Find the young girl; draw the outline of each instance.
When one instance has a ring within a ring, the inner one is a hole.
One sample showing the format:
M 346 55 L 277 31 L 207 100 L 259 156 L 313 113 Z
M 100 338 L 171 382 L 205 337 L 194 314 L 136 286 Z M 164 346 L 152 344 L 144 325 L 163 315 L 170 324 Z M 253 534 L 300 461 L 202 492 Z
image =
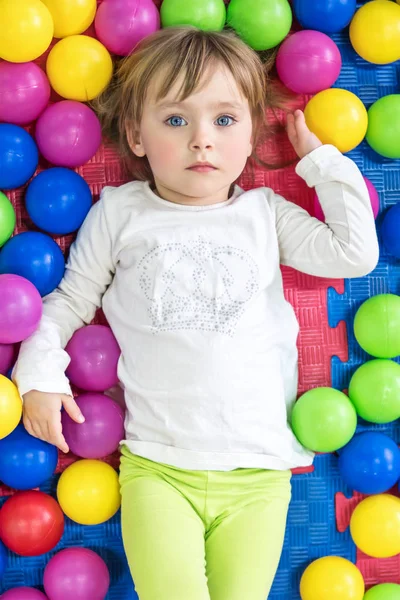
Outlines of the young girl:
M 44 314 L 37 332 L 23 343 L 14 376 L 24 401 L 24 423 L 29 433 L 69 451 L 60 429 L 61 406 L 78 422 L 83 421 L 64 373 L 70 359 L 63 349 L 75 330 L 90 322 L 101 305 L 121 348 L 119 375 L 127 399 L 126 439 L 122 441 L 121 474 L 123 540 L 139 600 L 266 600 L 281 554 L 290 493 L 290 468 L 310 465 L 314 456 L 297 442 L 287 422 L 297 392 L 297 324 L 292 307 L 284 300 L 280 263 L 313 275 L 333 278 L 358 277 L 370 272 L 377 262 L 378 250 L 374 220 L 365 183 L 356 165 L 331 145 L 323 145 L 308 129 L 301 111 L 288 116 L 288 136 L 300 159 L 296 172 L 317 190 L 326 218 L 326 225 L 266 187 L 245 192 L 235 184 L 256 146 L 270 92 L 260 57 L 230 32 L 212 33 L 188 28 L 170 28 L 148 37 L 118 70 L 115 81 L 100 102 L 106 132 L 117 138 L 124 156 L 140 162 L 131 182 L 118 188 L 106 187 L 87 217 L 71 249 L 65 276 L 58 289 L 44 299 Z

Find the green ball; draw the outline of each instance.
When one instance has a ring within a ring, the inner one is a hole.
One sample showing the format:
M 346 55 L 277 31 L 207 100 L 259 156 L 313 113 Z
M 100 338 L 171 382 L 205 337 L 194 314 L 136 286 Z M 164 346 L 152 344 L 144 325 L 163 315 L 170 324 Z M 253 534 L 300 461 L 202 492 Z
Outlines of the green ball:
M 370 355 L 378 358 L 393 358 L 400 355 L 400 297 L 393 294 L 380 294 L 370 298 L 362 304 L 355 315 L 354 324 L 354 333 L 357 341 L 362 348 Z
M 0 192 L 0 246 L 2 246 L 11 236 L 14 230 L 16 222 L 16 218 L 14 209 L 11 203 L 7 197 L 4 193 Z
M 393 583 L 385 583 L 375 586 L 367 591 L 364 597 L 364 600 L 400 600 L 400 585 Z
M 337 390 L 326 387 L 322 387 L 309 390 L 298 399 L 293 408 L 291 422 L 293 431 L 302 445 L 315 452 L 334 452 L 348 443 L 355 433 L 357 422 L 357 416 L 353 405 L 345 394 Z
M 350 380 L 349 389 L 349 397 L 360 417 L 367 421 L 375 423 L 387 423 L 395 420 L 400 417 L 400 365 L 391 360 L 379 359 L 374 359 L 360 366 L 355 372 Z
M 368 126 L 366 139 L 370 146 L 379 154 L 385 157 L 395 159 L 400 158 L 400 94 L 391 94 L 383 97 L 376 101 L 368 110 Z
M 292 23 L 292 11 L 288 0 L 231 0 L 228 6 L 227 17 L 227 24 L 236 31 L 239 36 L 251 47 L 255 50 L 260 51 L 269 49 L 275 47 L 286 37 L 290 30 Z
M 223 0 L 164 0 L 160 9 L 162 27 L 167 27 L 185 25 L 191 25 L 206 31 L 219 31 L 223 29 L 226 21 L 226 8 Z

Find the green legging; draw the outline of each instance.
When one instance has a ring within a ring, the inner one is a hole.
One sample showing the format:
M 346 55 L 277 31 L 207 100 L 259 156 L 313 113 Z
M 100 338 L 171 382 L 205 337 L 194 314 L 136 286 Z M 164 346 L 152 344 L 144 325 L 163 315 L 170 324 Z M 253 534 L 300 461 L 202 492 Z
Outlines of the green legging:
M 140 600 L 266 600 L 274 578 L 282 550 L 288 505 L 291 497 L 290 471 L 272 471 L 252 468 L 229 471 L 190 471 L 159 463 L 131 454 L 124 446 L 122 452 L 120 477 L 122 497 L 122 531 L 124 545 L 135 588 Z

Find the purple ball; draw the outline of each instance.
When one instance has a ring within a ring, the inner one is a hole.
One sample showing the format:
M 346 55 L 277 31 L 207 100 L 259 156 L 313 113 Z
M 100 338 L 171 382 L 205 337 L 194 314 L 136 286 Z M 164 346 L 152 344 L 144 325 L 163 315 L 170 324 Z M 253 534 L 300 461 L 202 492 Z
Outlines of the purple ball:
M 48 563 L 44 572 L 44 585 L 45 591 L 51 600 L 104 600 L 107 594 L 110 583 L 110 578 L 108 569 L 105 563 L 100 556 L 91 550 L 84 548 L 77 547 L 65 549 L 57 553 Z
M 50 85 L 46 75 L 42 69 L 33 62 L 21 63 L 12 63 L 4 61 L 0 63 L 0 121 L 21 125 L 24 125 L 36 120 L 46 107 L 49 101 L 50 95 Z
M 1 596 L 1 600 L 47 600 L 47 596 L 46 596 L 40 591 L 30 587 L 17 587 L 19 588 L 14 588 L 5 592 Z
M 42 302 L 40 294 L 34 285 L 26 279 L 18 275 L 10 274 L 0 274 L 0 344 L 7 344 L 19 342 L 30 336 L 37 328 L 42 315 Z
M 47 160 L 55 165 L 73 168 L 83 165 L 95 155 L 102 141 L 101 125 L 93 110 L 84 104 L 76 101 L 66 100 L 55 103 L 48 107 L 39 118 L 36 125 L 36 140 L 40 151 Z
M 76 331 L 66 346 L 66 350 L 70 357 L 71 361 L 66 371 L 66 375 L 74 385 L 83 390 L 90 391 L 104 391 L 115 385 L 118 381 L 117 366 L 121 351 L 115 338 L 110 328 L 103 325 L 88 325 Z
M 159 12 L 152 0 L 103 0 L 98 9 L 95 20 L 95 28 L 98 39 L 103 43 L 106 48 L 117 55 L 126 56 L 133 50 L 140 40 L 156 31 L 160 28 L 160 17 Z
M 318 31 L 308 30 L 302 30 L 288 37 L 282 44 L 278 52 L 276 63 L 277 71 L 280 79 L 288 89 L 301 94 L 314 94 L 323 90 L 330 88 L 339 76 L 342 64 L 341 54 L 338 47 L 332 39 L 325 34 Z
M 62 417 L 62 423 L 63 433 L 70 450 L 77 456 L 90 459 L 98 459 L 109 455 L 117 450 L 120 442 L 124 436 L 124 409 L 105 394 L 98 393 L 87 393 L 77 397 L 76 402 L 85 418 L 85 422 L 81 424 L 76 423 L 64 410 Z
M 4 344 L 0 343 L 0 375 L 6 375 L 9 370 L 13 365 L 17 357 L 18 352 L 17 350 L 17 346 L 13 344 Z

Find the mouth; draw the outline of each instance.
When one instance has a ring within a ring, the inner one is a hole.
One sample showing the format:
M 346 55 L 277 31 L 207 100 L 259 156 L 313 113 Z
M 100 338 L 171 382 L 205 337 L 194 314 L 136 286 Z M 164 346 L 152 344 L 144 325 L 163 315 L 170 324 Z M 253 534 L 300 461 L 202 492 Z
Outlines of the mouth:
M 215 166 L 210 163 L 206 162 L 198 162 L 194 163 L 186 169 L 188 170 L 200 173 L 204 173 L 214 171 L 218 169 Z

